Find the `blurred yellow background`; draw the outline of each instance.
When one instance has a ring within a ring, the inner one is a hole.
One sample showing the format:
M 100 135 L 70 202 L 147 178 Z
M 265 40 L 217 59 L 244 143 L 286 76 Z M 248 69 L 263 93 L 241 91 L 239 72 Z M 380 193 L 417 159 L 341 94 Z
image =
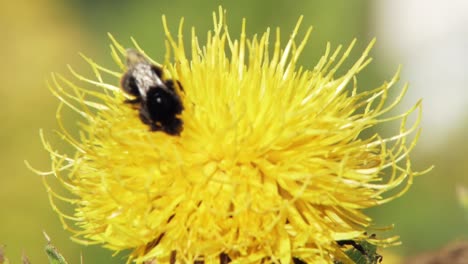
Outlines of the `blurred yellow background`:
M 143 48 L 157 61 L 163 61 L 165 52 L 161 16 L 165 13 L 174 33 L 180 17 L 185 17 L 186 33 L 194 26 L 201 37 L 212 25 L 212 13 L 221 4 L 227 11 L 227 20 L 233 37 L 238 33 L 243 16 L 247 19 L 247 33 L 262 33 L 268 27 L 281 27 L 285 40 L 300 15 L 304 15 L 303 34 L 308 25 L 314 25 L 314 31 L 300 62 L 304 67 L 313 67 L 329 40 L 334 48 L 339 44 L 349 44 L 355 36 L 359 41 L 350 61 L 358 55 L 374 36 L 378 41 L 372 53 L 374 61 L 359 77 L 361 90 L 375 87 L 392 76 L 401 62 L 404 66 L 401 85 L 408 80 L 411 89 L 399 112 L 420 98 L 424 98 L 422 136 L 413 155 L 415 169 L 422 170 L 433 164 L 437 167 L 430 173 L 415 179 L 413 187 L 404 197 L 369 212 L 375 217 L 377 225 L 395 224 L 394 234 L 400 234 L 404 245 L 390 250 L 403 256 L 439 247 L 451 241 L 468 237 L 468 219 L 456 196 L 456 185 L 468 186 L 468 145 L 465 132 L 468 127 L 468 48 L 468 5 L 461 1 L 455 1 L 445 5 L 435 1 L 425 1 L 423 6 L 415 0 L 382 1 L 270 0 L 211 1 L 207 0 L 195 1 L 180 0 L 164 1 L 19 0 L 3 2 L 0 11 L 0 57 L 3 62 L 0 66 L 2 109 L 1 113 L 0 164 L 2 171 L 0 178 L 0 241 L 11 261 L 18 263 L 23 252 L 35 263 L 46 263 L 45 240 L 42 231 L 46 231 L 70 263 L 78 263 L 81 253 L 85 263 L 125 263 L 120 256 L 115 257 L 98 246 L 80 246 L 69 240 L 69 233 L 63 230 L 57 216 L 52 210 L 40 178 L 25 167 L 24 160 L 28 160 L 36 169 L 49 170 L 49 156 L 42 148 L 39 138 L 39 129 L 49 132 L 57 128 L 55 117 L 57 101 L 47 89 L 46 82 L 52 71 L 67 74 L 66 64 L 71 64 L 79 72 L 89 73 L 87 66 L 77 53 L 82 52 L 103 65 L 116 68 L 110 59 L 108 31 L 124 44 L 130 46 L 130 36 L 135 37 Z M 52 141 L 59 149 L 65 146 L 58 141 Z

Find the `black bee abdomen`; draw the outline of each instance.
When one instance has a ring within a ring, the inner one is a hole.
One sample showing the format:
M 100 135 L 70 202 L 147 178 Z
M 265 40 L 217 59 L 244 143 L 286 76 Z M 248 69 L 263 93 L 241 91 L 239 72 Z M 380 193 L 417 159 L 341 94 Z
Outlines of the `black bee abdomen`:
M 174 117 L 174 118 L 166 120 L 165 119 L 162 123 L 161 121 L 161 130 L 171 135 L 179 135 L 182 131 L 183 123 L 181 119 L 176 117 Z
M 150 116 L 154 121 L 158 121 L 165 120 L 173 118 L 176 114 L 180 114 L 182 110 L 182 105 L 180 101 L 177 96 L 173 93 L 167 90 L 160 88 L 156 88 L 152 87 L 147 94 L 147 106 Z
M 160 123 L 164 131 L 170 134 L 179 134 L 182 129 L 182 121 L 176 116 L 181 113 L 183 109 L 182 103 L 178 95 L 170 90 L 157 87 L 151 87 L 147 93 L 146 104 L 146 109 L 148 113 L 149 117 L 153 122 Z

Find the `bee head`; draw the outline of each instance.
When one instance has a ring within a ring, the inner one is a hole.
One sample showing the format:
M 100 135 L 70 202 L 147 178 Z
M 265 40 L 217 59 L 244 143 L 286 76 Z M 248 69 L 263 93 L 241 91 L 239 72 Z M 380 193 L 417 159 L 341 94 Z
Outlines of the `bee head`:
M 133 49 L 127 49 L 126 52 L 126 64 L 128 69 L 135 67 L 138 64 L 142 63 L 146 64 L 150 64 L 150 63 L 146 57 L 137 51 Z

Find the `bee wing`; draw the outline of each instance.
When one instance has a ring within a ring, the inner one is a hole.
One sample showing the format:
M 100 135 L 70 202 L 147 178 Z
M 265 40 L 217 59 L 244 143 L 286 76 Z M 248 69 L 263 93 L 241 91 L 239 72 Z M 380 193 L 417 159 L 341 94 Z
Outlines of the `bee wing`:
M 161 80 L 162 74 L 162 69 L 159 67 L 150 63 L 150 61 L 142 54 L 132 49 L 127 49 L 127 66 L 129 70 L 128 72 L 134 80 L 139 93 L 143 100 L 146 100 L 147 94 L 150 89 L 156 87 L 164 89 L 168 89 L 165 83 Z

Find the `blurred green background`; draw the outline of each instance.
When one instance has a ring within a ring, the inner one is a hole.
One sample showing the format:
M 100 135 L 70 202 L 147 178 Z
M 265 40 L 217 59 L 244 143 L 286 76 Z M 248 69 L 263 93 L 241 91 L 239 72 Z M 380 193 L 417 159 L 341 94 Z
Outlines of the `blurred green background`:
M 55 116 L 57 101 L 48 90 L 45 83 L 51 72 L 67 73 L 66 64 L 72 64 L 78 71 L 89 73 L 87 66 L 77 54 L 81 51 L 103 65 L 117 69 L 111 61 L 107 32 L 111 32 L 123 44 L 130 45 L 130 36 L 135 37 L 143 48 L 156 60 L 162 61 L 165 53 L 161 15 L 166 14 L 174 35 L 180 17 L 185 17 L 186 33 L 194 26 L 202 40 L 212 25 L 212 12 L 217 10 L 220 3 L 228 11 L 227 20 L 233 37 L 239 33 L 242 18 L 246 17 L 248 34 L 261 33 L 268 27 L 281 27 L 284 40 L 288 37 L 299 16 L 304 15 L 302 34 L 309 25 L 314 25 L 314 31 L 300 62 L 304 66 L 313 67 L 324 51 L 327 40 L 335 47 L 339 44 L 349 44 L 355 36 L 359 40 L 351 59 L 356 58 L 373 37 L 378 36 L 378 42 L 372 53 L 375 60 L 359 77 L 360 89 L 372 88 L 391 78 L 400 62 L 404 65 L 402 80 L 411 82 L 410 92 L 403 106 L 407 107 L 421 97 L 425 99 L 424 108 L 423 133 L 418 146 L 412 155 L 415 169 L 424 169 L 433 164 L 435 168 L 431 173 L 415 179 L 413 187 L 403 198 L 370 211 L 379 226 L 395 223 L 395 229 L 391 233 L 401 235 L 403 246 L 390 249 L 403 257 L 439 247 L 451 241 L 468 237 L 468 220 L 457 200 L 455 190 L 457 185 L 468 186 L 468 144 L 466 140 L 468 97 L 465 73 L 468 68 L 467 45 L 454 45 L 459 42 L 466 43 L 466 20 L 457 20 L 454 16 L 462 14 L 457 6 L 449 7 L 458 10 L 455 15 L 449 8 L 433 6 L 430 0 L 420 8 L 411 1 L 394 1 L 390 4 L 378 3 L 383 1 L 314 1 L 310 0 L 290 1 L 283 0 L 197 1 L 139 1 L 20 0 L 16 1 L 3 1 L 0 10 L 0 57 L 3 62 L 0 66 L 2 109 L 1 113 L 0 164 L 2 171 L 0 178 L 0 244 L 4 244 L 7 255 L 14 263 L 18 263 L 23 252 L 35 263 L 45 263 L 43 229 L 47 233 L 71 263 L 78 263 L 81 253 L 85 263 L 125 263 L 120 256 L 112 257 L 111 253 L 96 246 L 80 246 L 69 240 L 69 233 L 63 230 L 57 216 L 52 210 L 40 178 L 25 167 L 24 160 L 28 160 L 36 169 L 49 170 L 49 156 L 41 146 L 38 130 L 51 131 L 57 127 Z M 433 19 L 426 19 L 431 11 L 438 15 Z M 63 143 L 55 141 L 57 148 L 64 147 Z

